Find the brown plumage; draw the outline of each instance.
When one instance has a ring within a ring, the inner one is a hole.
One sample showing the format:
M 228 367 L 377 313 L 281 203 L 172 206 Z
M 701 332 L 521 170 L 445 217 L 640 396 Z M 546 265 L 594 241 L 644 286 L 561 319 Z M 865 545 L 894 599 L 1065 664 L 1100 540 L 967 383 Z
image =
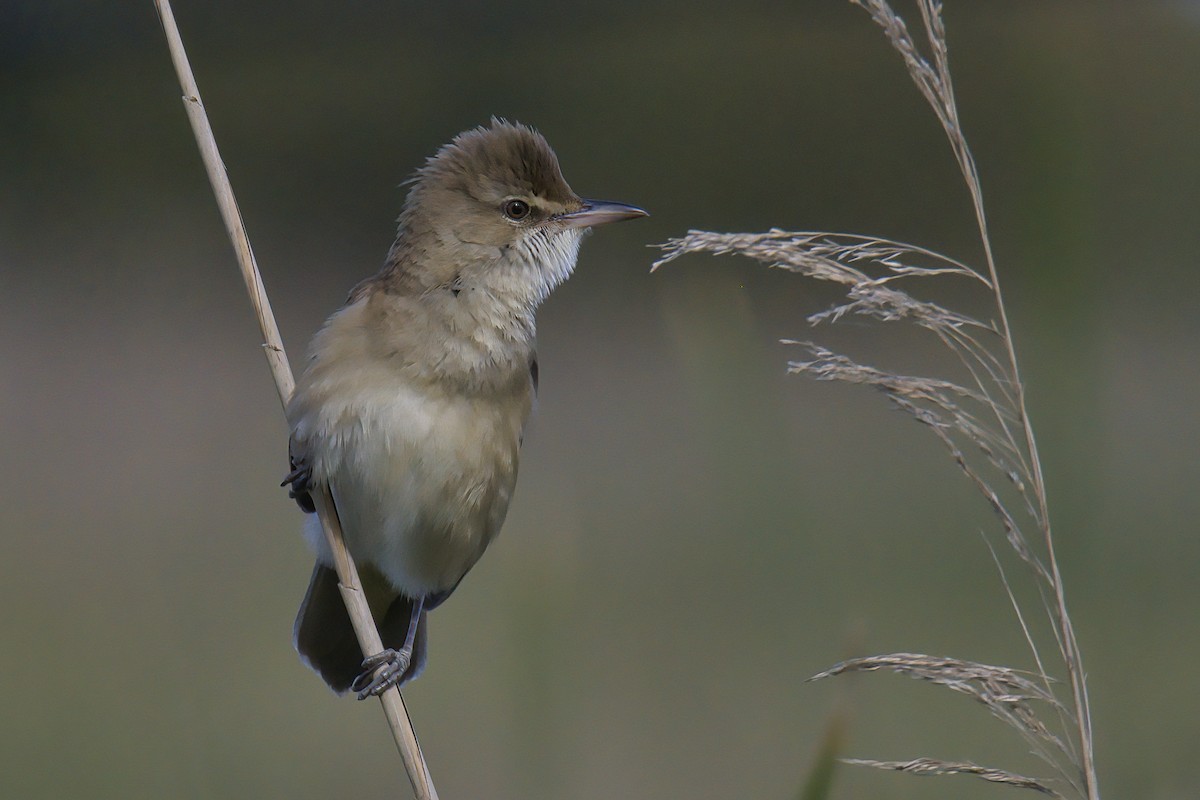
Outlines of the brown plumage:
M 447 598 L 500 530 L 515 486 L 520 444 L 536 390 L 535 309 L 573 271 L 581 235 L 587 227 L 645 214 L 631 206 L 580 199 L 563 180 L 556 156 L 540 134 L 526 127 L 494 119 L 489 126 L 462 133 L 418 170 L 399 219 L 398 233 L 382 271 L 360 284 L 314 338 L 307 363 L 288 408 L 292 470 L 286 482 L 302 508 L 311 512 L 310 487 L 328 485 L 387 650 L 364 667 L 314 514 L 304 525 L 318 562 L 294 629 L 297 651 L 338 692 L 353 688 L 365 697 L 417 676 L 425 662 L 426 612 Z

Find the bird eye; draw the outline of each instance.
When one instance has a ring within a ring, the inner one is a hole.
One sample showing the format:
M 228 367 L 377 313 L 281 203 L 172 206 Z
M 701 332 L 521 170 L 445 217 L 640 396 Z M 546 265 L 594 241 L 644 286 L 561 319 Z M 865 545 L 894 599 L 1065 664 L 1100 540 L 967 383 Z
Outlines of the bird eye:
M 502 207 L 503 214 L 512 221 L 519 221 L 525 219 L 530 213 L 531 209 L 529 204 L 524 201 L 517 199 L 512 199 L 505 202 Z

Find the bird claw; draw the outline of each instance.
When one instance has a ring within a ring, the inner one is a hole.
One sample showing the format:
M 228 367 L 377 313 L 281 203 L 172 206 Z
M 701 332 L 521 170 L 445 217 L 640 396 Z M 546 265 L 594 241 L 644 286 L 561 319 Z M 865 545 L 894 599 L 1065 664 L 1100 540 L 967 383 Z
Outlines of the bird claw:
M 352 682 L 350 690 L 357 693 L 359 701 L 371 696 L 378 696 L 399 683 L 411 664 L 412 653 L 410 647 L 397 650 L 390 648 L 366 658 L 362 662 L 363 672 Z
M 299 464 L 292 462 L 290 471 L 280 484 L 281 487 L 290 485 L 291 491 L 308 491 L 312 473 L 312 467 L 304 463 Z
M 307 513 L 315 513 L 315 505 L 310 494 L 312 478 L 312 467 L 306 463 L 297 461 L 293 458 L 288 460 L 291 470 L 279 486 L 288 486 L 288 495 Z

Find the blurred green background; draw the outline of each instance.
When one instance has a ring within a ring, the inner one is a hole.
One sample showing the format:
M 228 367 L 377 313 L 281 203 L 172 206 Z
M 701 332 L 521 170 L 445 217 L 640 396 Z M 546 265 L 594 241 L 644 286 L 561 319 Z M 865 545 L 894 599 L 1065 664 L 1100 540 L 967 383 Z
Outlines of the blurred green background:
M 785 376 L 782 337 L 809 338 L 804 316 L 833 300 L 827 288 L 731 259 L 691 258 L 650 276 L 651 245 L 691 228 L 851 230 L 911 241 L 978 263 L 969 204 L 938 126 L 868 15 L 844 2 L 348 3 L 180 2 L 175 9 L 294 364 L 315 328 L 384 257 L 409 172 L 453 134 L 500 114 L 541 128 L 577 192 L 643 204 L 654 217 L 601 232 L 585 244 L 578 273 L 540 313 L 541 399 L 505 532 L 449 603 L 433 616 L 430 669 L 405 693 L 442 798 L 794 798 L 831 717 L 848 723 L 845 755 L 901 759 L 929 754 L 1043 774 L 1017 737 L 965 699 L 891 675 L 805 685 L 803 678 L 848 655 L 908 650 L 1031 666 L 980 531 L 994 522 L 931 437 L 872 392 Z M 250 311 L 186 122 L 152 3 L 10 2 L 0 5 L 0 496 L 4 504 L 0 589 L 0 798 L 258 797 L 326 798 L 405 796 L 404 779 L 377 707 L 334 697 L 295 658 L 288 636 L 311 564 L 283 489 L 286 433 Z M 1200 5 L 1194 2 L 949 2 L 945 13 L 962 118 L 977 155 L 1049 482 L 1071 607 L 1090 675 L 1102 786 L 1108 797 L 1197 797 L 1200 460 L 1200 315 Z M 1009 797 L 1002 787 L 841 769 L 834 797 Z M 852 324 L 844 340 L 868 364 L 935 363 L 921 340 Z

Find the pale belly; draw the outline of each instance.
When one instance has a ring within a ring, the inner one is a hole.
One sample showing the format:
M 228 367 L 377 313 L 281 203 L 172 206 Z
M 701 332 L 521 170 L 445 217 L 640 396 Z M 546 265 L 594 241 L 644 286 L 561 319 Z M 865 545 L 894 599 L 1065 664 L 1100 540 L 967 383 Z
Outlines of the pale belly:
M 520 435 L 529 406 L 460 397 L 435 397 L 394 388 L 373 397 L 361 394 L 334 415 L 326 407 L 307 442 L 315 478 L 330 484 L 349 550 L 357 561 L 371 564 L 399 590 L 413 597 L 451 589 L 478 559 L 499 530 L 507 512 L 516 479 Z M 306 534 L 320 557 L 328 563 L 329 556 L 315 518 L 306 522 Z

